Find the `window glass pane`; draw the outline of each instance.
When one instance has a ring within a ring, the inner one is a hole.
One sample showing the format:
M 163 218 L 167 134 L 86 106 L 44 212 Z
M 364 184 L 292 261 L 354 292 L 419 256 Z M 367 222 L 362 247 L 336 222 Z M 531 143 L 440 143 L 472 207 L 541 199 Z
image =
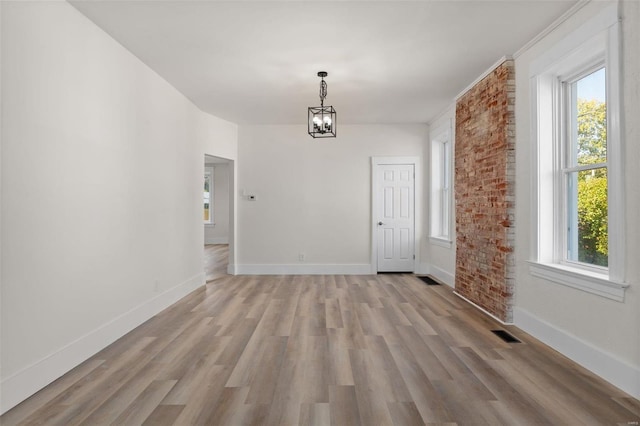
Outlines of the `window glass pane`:
M 204 211 L 204 217 L 203 217 L 205 222 L 210 222 L 210 174 L 206 173 L 204 177 L 204 191 L 203 195 Z
M 584 165 L 601 163 L 606 162 L 607 139 L 606 108 L 606 92 L 605 69 L 602 68 L 578 80 L 572 85 L 573 99 L 575 103 L 572 107 L 574 119 L 574 134 L 576 138 L 572 164 Z
M 589 170 L 568 173 L 568 245 L 568 260 L 576 261 L 602 267 L 608 267 L 608 211 L 607 188 L 607 169 L 603 167 Z
M 449 224 L 450 184 L 450 143 L 446 142 L 442 144 L 442 168 L 443 172 L 442 181 L 441 214 L 441 228 L 440 233 L 442 237 L 449 238 Z

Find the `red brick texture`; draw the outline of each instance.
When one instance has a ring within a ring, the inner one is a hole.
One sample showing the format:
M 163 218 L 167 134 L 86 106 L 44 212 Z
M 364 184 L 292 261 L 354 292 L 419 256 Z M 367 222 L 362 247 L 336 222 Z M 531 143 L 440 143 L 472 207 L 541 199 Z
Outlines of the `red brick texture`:
M 456 105 L 455 175 L 456 231 L 457 240 L 455 288 L 458 293 L 505 322 L 512 322 L 512 304 L 515 272 L 513 253 L 515 236 L 514 232 L 515 140 L 515 73 L 513 60 L 506 60 L 459 99 Z

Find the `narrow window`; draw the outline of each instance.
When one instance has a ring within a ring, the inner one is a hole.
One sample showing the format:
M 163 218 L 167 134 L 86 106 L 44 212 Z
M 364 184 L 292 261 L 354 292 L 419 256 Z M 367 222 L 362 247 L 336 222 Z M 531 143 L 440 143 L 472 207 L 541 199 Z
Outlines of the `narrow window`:
M 432 139 L 431 156 L 431 213 L 430 218 L 431 222 L 430 231 L 430 236 L 437 242 L 450 242 L 451 236 L 450 228 L 451 202 L 451 132 L 449 126 L 446 129 L 434 132 L 437 136 Z
M 213 224 L 213 208 L 212 204 L 213 198 L 213 167 L 205 167 L 204 180 L 203 204 L 204 206 L 204 224 Z
M 605 268 L 608 266 L 608 221 L 607 140 L 606 76 L 604 66 L 594 70 L 590 70 L 576 78 L 564 82 L 566 103 L 566 126 L 565 133 L 563 179 L 565 183 L 566 227 L 565 245 L 566 249 L 565 261 Z

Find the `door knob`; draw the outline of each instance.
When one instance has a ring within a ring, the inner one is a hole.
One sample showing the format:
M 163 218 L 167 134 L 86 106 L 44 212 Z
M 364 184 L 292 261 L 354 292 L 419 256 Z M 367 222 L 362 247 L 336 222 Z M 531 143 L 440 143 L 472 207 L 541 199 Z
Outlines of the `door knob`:
M 378 225 L 381 225 L 379 226 L 383 225 L 383 223 L 381 220 L 379 223 L 378 221 Z

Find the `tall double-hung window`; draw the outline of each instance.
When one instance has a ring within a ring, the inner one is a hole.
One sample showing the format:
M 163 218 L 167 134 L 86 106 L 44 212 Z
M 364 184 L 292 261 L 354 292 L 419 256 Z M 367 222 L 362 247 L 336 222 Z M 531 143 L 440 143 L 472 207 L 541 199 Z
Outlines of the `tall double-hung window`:
M 580 266 L 587 266 L 597 268 L 603 273 L 607 273 L 608 263 L 608 213 L 607 144 L 606 67 L 598 63 L 594 68 L 588 68 L 576 76 L 563 82 L 565 120 L 563 132 L 563 163 L 560 177 L 563 182 L 564 201 L 566 205 L 565 219 L 566 231 L 563 248 L 565 260 Z
M 532 134 L 536 176 L 533 194 L 535 209 L 534 247 L 530 269 L 533 275 L 619 301 L 623 300 L 626 286 L 624 282 L 624 200 L 622 194 L 622 148 L 620 118 L 619 63 L 619 30 L 616 7 L 604 9 L 600 14 L 561 41 L 531 64 L 530 74 L 533 117 Z
M 447 122 L 447 125 L 434 130 L 431 142 L 431 184 L 430 235 L 432 243 L 449 247 L 451 246 L 452 184 L 452 147 L 451 124 Z

